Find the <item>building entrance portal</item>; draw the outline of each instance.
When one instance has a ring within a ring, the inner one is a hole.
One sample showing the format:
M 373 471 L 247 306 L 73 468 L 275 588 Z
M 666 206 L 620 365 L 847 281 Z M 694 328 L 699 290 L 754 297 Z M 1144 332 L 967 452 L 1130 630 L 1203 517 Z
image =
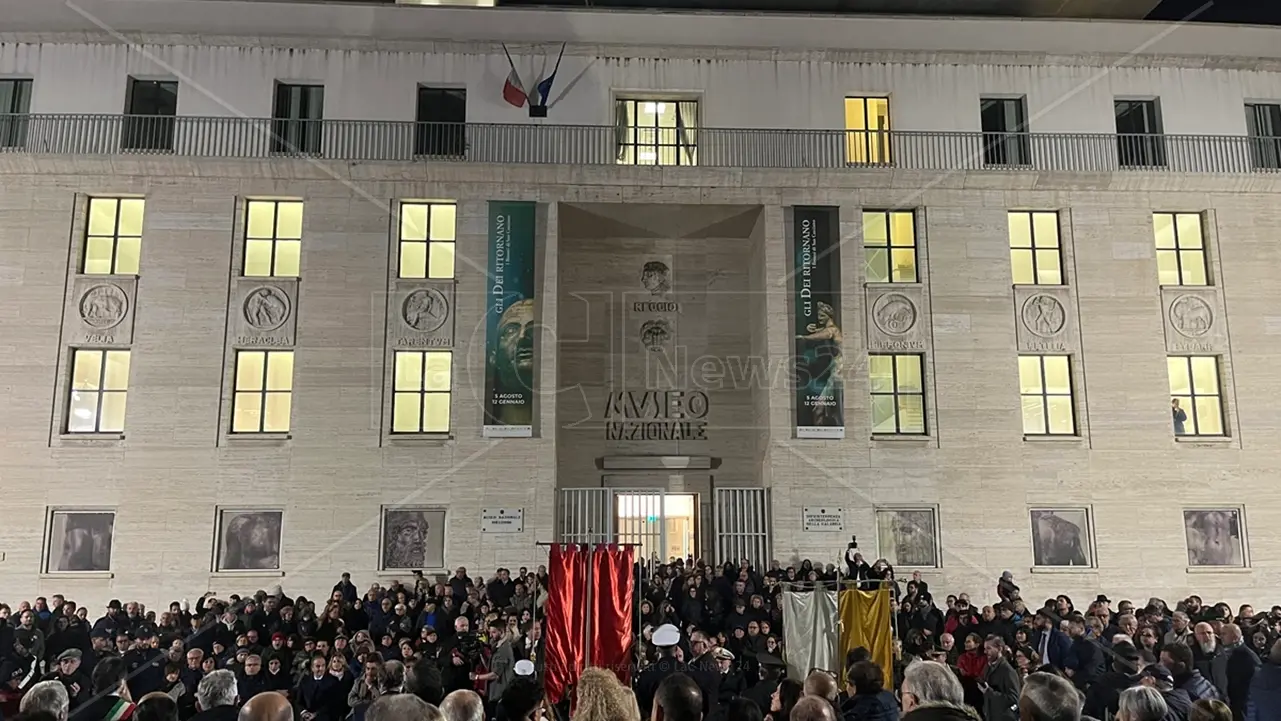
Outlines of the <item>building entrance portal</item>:
M 662 563 L 672 558 L 699 557 L 698 542 L 698 498 L 696 494 L 655 492 L 651 490 L 632 491 L 616 490 L 614 494 L 616 536 L 619 543 L 637 545 L 637 557 Z

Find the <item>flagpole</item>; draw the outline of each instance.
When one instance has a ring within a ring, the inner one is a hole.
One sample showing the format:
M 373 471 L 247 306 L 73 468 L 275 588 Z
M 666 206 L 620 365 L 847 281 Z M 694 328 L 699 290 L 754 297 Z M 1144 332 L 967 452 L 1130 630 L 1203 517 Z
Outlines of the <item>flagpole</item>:
M 512 72 L 512 73 L 516 75 L 517 80 L 520 84 L 520 88 L 523 92 L 527 92 L 524 85 L 523 80 L 520 76 L 518 71 L 510 54 L 504 43 L 503 42 L 502 46 Z

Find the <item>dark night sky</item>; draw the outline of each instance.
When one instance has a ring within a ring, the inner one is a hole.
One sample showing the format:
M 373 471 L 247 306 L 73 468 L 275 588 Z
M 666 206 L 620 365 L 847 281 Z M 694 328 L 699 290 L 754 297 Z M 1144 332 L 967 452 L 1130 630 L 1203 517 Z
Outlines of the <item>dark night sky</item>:
M 1272 24 L 1281 25 L 1281 3 L 1276 0 L 1213 0 L 1213 5 L 1195 17 L 1196 21 L 1213 22 Z M 1170 20 L 1182 20 L 1206 4 L 1207 0 L 1165 0 L 1150 14 L 1149 19 Z

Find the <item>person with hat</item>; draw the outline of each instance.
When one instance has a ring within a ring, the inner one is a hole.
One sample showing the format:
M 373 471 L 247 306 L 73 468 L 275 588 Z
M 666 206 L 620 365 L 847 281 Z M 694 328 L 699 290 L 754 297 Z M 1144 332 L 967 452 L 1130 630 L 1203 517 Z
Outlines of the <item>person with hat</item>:
M 771 705 L 771 698 L 778 689 L 785 673 L 786 665 L 782 659 L 773 654 L 763 652 L 757 654 L 755 659 L 758 670 L 758 676 L 749 686 L 743 694 L 744 697 L 751 700 L 761 709 L 769 709 Z
M 66 688 L 69 700 L 69 708 L 73 711 L 92 697 L 91 690 L 91 680 L 81 668 L 83 653 L 80 649 L 73 648 L 64 650 L 56 657 L 54 668 L 42 680 L 48 681 L 55 680 L 61 683 Z
M 742 695 L 746 688 L 745 682 L 742 672 L 735 667 L 735 656 L 730 650 L 717 645 L 710 653 L 717 664 L 719 676 L 717 703 L 723 710 L 735 698 Z
M 1162 721 L 1187 721 L 1192 705 L 1192 701 L 1187 691 L 1174 685 L 1173 675 L 1168 668 L 1160 664 L 1154 664 L 1146 667 L 1139 673 L 1139 684 L 1156 690 L 1166 703 L 1167 713 Z
M 643 718 L 649 718 L 652 712 L 655 695 L 659 685 L 664 679 L 677 673 L 684 673 L 686 666 L 677 657 L 677 648 L 681 640 L 680 631 L 672 624 L 663 624 L 653 631 L 652 642 L 659 650 L 659 659 L 641 671 L 635 683 L 635 693 Z
M 1097 719 L 1101 719 L 1116 715 L 1120 692 L 1138 683 L 1141 664 L 1140 652 L 1135 645 L 1127 642 L 1122 642 L 1114 645 L 1111 650 L 1112 669 L 1102 673 L 1086 692 L 1082 714 Z

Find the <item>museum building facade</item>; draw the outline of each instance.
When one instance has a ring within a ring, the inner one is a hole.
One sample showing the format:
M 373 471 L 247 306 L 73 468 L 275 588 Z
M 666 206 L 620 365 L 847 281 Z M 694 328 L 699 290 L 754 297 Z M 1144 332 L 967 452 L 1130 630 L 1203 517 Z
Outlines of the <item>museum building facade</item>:
M 130 597 L 156 604 L 210 590 L 226 593 L 280 584 L 292 592 L 321 593 L 345 570 L 360 584 L 461 566 L 487 577 L 496 566 L 538 566 L 545 542 L 635 543 L 644 556 L 836 562 L 855 533 L 864 552 L 951 589 L 981 592 L 1009 568 L 1030 595 L 1138 592 L 1174 598 L 1198 588 L 1241 603 L 1281 581 L 1280 517 L 1281 396 L 1281 285 L 1281 29 L 1062 21 L 642 14 L 275 3 L 94 0 L 76 6 L 2 0 L 14 24 L 0 39 L 0 473 L 0 584 L 16 598 L 61 592 L 89 604 Z

